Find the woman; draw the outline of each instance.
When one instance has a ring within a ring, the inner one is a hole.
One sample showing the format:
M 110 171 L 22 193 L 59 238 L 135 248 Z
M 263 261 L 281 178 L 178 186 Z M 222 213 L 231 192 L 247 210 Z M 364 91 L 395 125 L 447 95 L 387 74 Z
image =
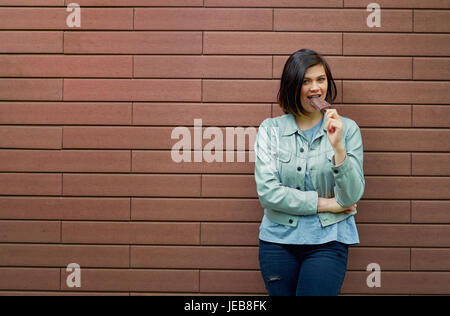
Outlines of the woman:
M 286 62 L 281 79 L 277 101 L 286 114 L 278 117 L 265 119 L 260 125 L 255 146 L 255 178 L 259 200 L 265 212 L 260 227 L 259 259 L 261 272 L 269 295 L 338 295 L 346 273 L 348 245 L 360 243 L 354 217 L 358 200 L 362 197 L 365 185 L 363 170 L 363 147 L 360 129 L 354 121 L 339 115 L 336 109 L 328 109 L 324 114 L 311 105 L 311 97 L 319 97 L 331 104 L 336 99 L 336 88 L 329 66 L 323 57 L 310 49 L 302 49 L 292 54 Z

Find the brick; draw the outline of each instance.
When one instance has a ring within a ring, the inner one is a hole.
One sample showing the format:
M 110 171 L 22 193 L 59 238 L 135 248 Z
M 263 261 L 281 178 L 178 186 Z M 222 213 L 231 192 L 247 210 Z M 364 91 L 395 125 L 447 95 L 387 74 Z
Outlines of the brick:
M 422 8 L 450 8 L 450 4 L 445 0 L 430 0 L 425 2 L 418 0 L 378 0 L 377 2 L 381 8 L 409 8 L 413 9 Z M 367 7 L 367 1 L 363 0 L 345 0 L 344 7 Z
M 203 6 L 203 0 L 78 0 L 77 2 L 81 7 L 90 6 L 108 6 L 133 7 L 137 7 L 164 6 L 162 7 L 171 6 L 181 7 L 186 6 Z M 72 1 L 73 0 L 66 0 L 66 5 Z
M 233 126 L 237 127 L 244 126 L 253 126 L 258 127 L 263 120 L 271 115 L 271 104 L 245 104 L 211 103 L 207 104 L 193 103 L 133 103 L 133 125 L 155 125 L 194 126 L 194 119 L 199 118 L 202 120 L 202 126 L 229 126 Z M 183 111 L 183 115 L 174 115 L 174 113 L 179 113 Z
M 269 56 L 134 56 L 134 77 L 141 77 L 176 78 L 272 78 L 272 58 Z
M 0 124 L 54 124 L 58 125 L 62 124 L 67 125 L 77 124 L 84 125 L 131 125 L 132 103 L 121 103 L 71 102 L 0 102 Z
M 66 271 L 66 269 L 60 269 L 60 289 L 63 291 L 129 291 L 130 275 L 130 270 L 126 269 L 82 269 L 82 276 L 80 284 L 80 287 L 68 287 L 66 281 L 71 272 Z
M 441 154 L 437 153 L 429 154 L 416 153 L 412 153 L 412 175 L 434 175 L 441 176 L 450 175 L 450 154 Z
M 166 223 L 162 222 L 154 223 L 107 222 L 62 222 L 62 241 L 65 243 L 84 243 L 107 244 L 169 244 L 188 245 L 199 244 L 200 232 L 200 223 Z
M 201 80 L 152 79 L 140 79 L 136 80 L 128 79 L 64 79 L 64 100 L 83 101 L 201 101 Z
M 358 224 L 361 223 L 410 223 L 411 219 L 410 213 L 411 209 L 410 201 L 379 200 L 361 200 L 357 202 L 358 206 L 357 209 L 358 213 L 356 214 L 355 219 Z
M 450 249 L 429 249 L 411 248 L 411 270 L 421 270 L 444 271 L 448 271 L 448 262 L 450 262 Z
M 61 174 L 29 173 L 0 173 L 0 194 L 3 195 L 60 195 L 62 190 L 61 179 Z
M 183 161 L 178 163 L 173 160 L 171 156 L 171 151 L 155 151 L 133 151 L 132 156 L 132 165 L 133 167 L 132 172 L 171 173 L 203 173 L 205 162 L 194 162 L 194 155 L 192 151 L 190 151 L 190 162 L 185 162 Z
M 225 6 L 230 7 L 310 7 L 312 2 L 305 0 L 294 0 L 288 1 L 268 0 L 205 0 L 205 7 L 212 7 L 216 6 L 223 7 Z M 319 0 L 314 3 L 314 7 L 343 7 L 343 0 Z
M 412 10 L 383 10 L 383 22 L 380 27 L 376 27 L 372 28 L 367 25 L 367 17 L 369 14 L 366 10 L 352 9 L 348 9 L 344 10 L 340 9 L 274 9 L 274 31 L 330 31 L 334 32 L 339 31 L 383 32 L 411 32 L 413 28 L 412 23 Z
M 218 161 L 206 162 L 203 163 L 203 169 L 202 173 L 210 173 L 247 174 L 254 175 L 254 165 L 255 155 L 254 151 L 244 151 L 240 150 L 232 152 L 232 159 L 228 156 L 230 153 L 226 151 L 217 151 L 218 156 L 223 158 L 221 162 Z M 246 142 L 247 149 L 252 147 L 255 141 Z
M 173 173 L 239 173 L 254 174 L 254 162 L 250 162 L 249 152 L 241 151 L 237 152 L 233 152 L 234 157 L 232 162 L 228 161 L 227 155 L 230 152 L 222 151 L 214 151 L 222 162 L 214 161 L 210 162 L 206 160 L 206 156 L 202 156 L 202 162 L 195 162 L 195 154 L 193 151 L 189 151 L 189 160 L 187 161 L 175 162 L 171 155 L 171 151 L 155 151 L 133 151 L 133 160 L 132 162 L 133 168 L 132 172 Z M 242 153 L 244 157 L 244 161 L 238 161 L 238 160 Z M 205 155 L 209 151 L 204 151 Z
M 133 97 L 133 101 L 201 101 L 201 80 L 197 80 L 157 79 L 142 79 L 140 80 L 134 80 L 134 84 L 133 87 L 135 90 Z
M 319 52 L 332 55 L 342 54 L 342 35 L 339 33 L 318 33 L 280 32 L 204 32 L 204 45 L 203 54 L 257 54 L 261 55 L 282 54 L 290 54 L 306 44 L 307 43 L 310 48 Z
M 62 198 L 58 197 L 0 197 L 0 218 L 7 219 L 43 219 L 52 220 L 130 220 L 130 200 L 127 198 L 76 198 L 66 197 Z
M 445 92 L 450 89 L 450 82 L 402 81 L 349 81 L 343 80 L 343 103 L 397 103 L 420 104 L 443 104 L 450 103 L 450 99 Z
M 0 99 L 5 100 L 52 100 L 57 101 L 62 100 L 62 86 L 63 84 L 62 79 L 0 79 Z
M 341 294 L 414 294 L 418 295 L 423 294 L 448 294 L 449 292 L 448 285 L 450 281 L 450 273 L 446 272 L 397 272 L 381 271 L 381 287 L 368 288 L 366 280 L 370 273 L 370 272 L 363 272 L 351 271 L 347 273 L 341 292 Z
M 275 102 L 277 93 L 279 88 L 279 81 L 265 80 L 203 80 L 203 97 L 202 101 L 207 102 Z
M 59 280 L 60 282 L 59 269 L 54 268 L 52 269 L 39 268 L 0 268 L 0 290 L 59 290 Z
M 63 53 L 63 32 L 51 31 L 35 31 L 31 32 L 23 31 L 2 31 L 0 34 L 0 41 L 2 44 L 2 53 Z
M 411 127 L 412 108 L 411 105 L 375 104 L 377 105 L 363 104 L 350 105 L 348 104 L 336 104 L 335 108 L 340 116 L 350 118 L 356 122 L 359 127 Z
M 243 271 L 209 270 L 200 270 L 200 292 L 205 292 L 220 293 L 224 292 L 233 293 L 267 293 L 260 271 Z
M 131 198 L 131 220 L 138 220 L 180 221 L 260 221 L 263 214 L 263 210 L 258 199 L 214 199 L 176 198 Z M 245 208 L 245 212 L 241 211 Z
M 55 221 L 51 222 L 47 221 L 0 221 L 0 231 L 2 232 L 0 236 L 0 242 L 23 242 L 46 243 L 51 243 L 60 242 L 60 223 Z
M 64 126 L 63 148 L 78 148 L 109 149 L 171 149 L 178 141 L 182 137 L 172 139 L 171 136 L 173 128 L 165 127 L 70 127 Z M 191 135 L 191 140 L 190 144 L 194 144 L 194 128 L 188 128 Z
M 410 248 L 377 248 L 353 247 L 349 247 L 349 254 L 347 270 L 361 270 L 366 271 L 367 267 L 370 263 L 378 263 L 382 271 L 391 270 L 399 270 L 410 271 Z
M 361 129 L 364 145 L 364 150 L 367 151 L 443 151 L 449 151 L 450 145 L 447 143 L 441 141 L 450 135 L 446 130 L 418 129 Z
M 69 263 L 78 263 L 82 269 L 85 267 L 129 267 L 129 246 L 89 246 L 67 245 L 41 245 L 11 244 L 9 245 L 0 245 L 0 266 L 33 266 L 56 267 L 61 267 L 65 268 Z
M 58 291 L 60 292 L 30 291 L 1 291 L 0 296 L 56 296 L 60 297 L 69 296 L 130 296 L 128 292 L 127 293 L 123 292 L 64 292 Z
M 130 270 L 130 291 L 152 291 L 175 292 L 197 292 L 199 288 L 199 270 Z
M 213 247 L 169 246 L 131 246 L 131 267 L 136 268 L 166 268 L 175 269 L 180 268 L 187 269 L 191 268 L 198 269 L 259 269 L 258 258 L 258 247 Z
M 138 8 L 135 11 L 135 19 L 134 26 L 136 30 L 232 30 L 272 30 L 272 9 L 229 9 L 221 8 L 219 9 L 209 8 Z
M 397 177 L 383 176 L 381 177 L 366 177 L 366 184 L 364 198 L 373 199 L 447 199 L 450 188 L 450 177 Z
M 409 225 L 385 224 L 359 224 L 358 229 L 361 242 L 360 246 L 384 246 L 389 247 L 393 246 L 398 247 L 449 247 L 450 227 L 449 225 L 421 225 L 417 224 Z
M 5 148 L 31 148 L 54 149 L 60 149 L 62 145 L 62 129 L 59 127 L 44 127 L 22 126 L 0 126 L 0 147 Z
M 130 223 L 131 238 L 131 243 L 136 244 L 168 244 L 187 245 L 200 244 L 200 223 L 166 223 L 160 222 L 158 223 Z
M 31 29 L 46 30 L 59 30 L 64 29 L 69 30 L 74 29 L 67 25 L 66 20 L 69 14 L 64 7 L 62 8 L 0 8 L 0 29 L 22 29 L 27 30 Z M 92 29 L 115 30 L 120 29 L 129 30 L 133 30 L 133 9 L 118 9 L 104 8 L 100 9 L 94 8 L 82 8 L 81 13 L 82 18 L 81 27 L 75 29 L 81 30 Z
M 131 167 L 130 151 L 103 151 L 97 150 L 93 151 L 73 150 L 56 151 L 54 150 L 2 150 L 0 153 L 0 171 L 17 171 L 50 172 L 130 172 Z
M 343 55 L 377 55 L 400 56 L 446 56 L 450 55 L 450 46 L 446 44 L 450 38 L 450 34 L 403 34 L 399 33 L 383 34 L 351 33 L 343 33 Z
M 181 292 L 198 291 L 198 270 L 139 270 L 117 269 L 83 269 L 82 274 L 81 288 L 68 288 L 66 284 L 66 278 L 70 275 L 65 269 L 61 269 L 61 289 L 65 291 L 152 291 L 175 292 Z
M 64 6 L 64 0 L 0 0 L 0 6 Z
M 65 101 L 132 101 L 134 97 L 134 93 L 133 88 L 134 84 L 132 80 L 124 79 L 64 79 L 64 95 L 63 97 Z
M 414 32 L 443 32 L 450 33 L 450 12 L 441 10 L 414 10 Z
M 132 77 L 132 56 L 80 56 L 58 55 L 0 55 L 0 75 L 6 77 L 103 77 L 116 78 L 123 77 L 128 78 Z
M 425 106 L 419 105 L 414 105 L 412 109 L 413 109 L 413 127 L 441 127 L 446 128 L 450 127 L 450 123 L 448 119 L 450 114 L 450 109 L 448 106 L 426 105 Z
M 88 8 L 82 7 L 82 18 L 81 27 L 76 29 L 84 30 L 88 30 L 92 29 L 95 30 L 99 29 L 104 30 L 133 30 L 133 25 L 134 15 L 133 8 Z M 72 30 L 73 28 L 68 28 L 66 24 L 66 29 Z M 67 18 L 67 13 L 65 15 Z
M 258 245 L 258 241 L 259 223 L 255 224 L 256 223 L 201 223 L 201 245 L 245 245 L 250 246 Z
M 333 77 L 336 79 L 412 79 L 412 65 L 411 58 L 405 57 L 351 57 L 330 56 L 327 60 L 333 73 Z
M 413 57 L 413 70 L 414 68 L 413 78 L 416 80 L 450 80 L 450 58 L 429 58 Z
M 436 224 L 450 223 L 450 215 L 448 211 L 450 206 L 450 201 L 412 201 L 411 213 L 412 219 L 412 223 L 438 223 Z
M 256 186 L 254 176 L 240 175 L 202 175 L 202 196 L 207 197 L 257 197 Z
M 150 175 L 138 174 L 134 175 L 124 174 L 63 174 L 63 195 L 72 195 L 83 196 L 81 195 L 96 196 L 200 196 L 200 175 Z
M 411 175 L 411 153 L 364 153 L 364 175 Z
M 88 32 L 66 32 L 64 35 L 64 53 L 69 54 L 165 54 L 198 54 L 202 52 L 202 32 L 155 32 L 92 32 Z

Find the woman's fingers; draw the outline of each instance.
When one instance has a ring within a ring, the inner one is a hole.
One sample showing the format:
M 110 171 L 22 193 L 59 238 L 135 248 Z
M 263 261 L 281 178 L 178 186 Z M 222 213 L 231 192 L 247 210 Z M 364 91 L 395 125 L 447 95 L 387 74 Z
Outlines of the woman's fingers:
M 336 118 L 336 120 L 339 116 L 339 114 L 338 114 L 336 109 L 328 109 L 326 113 L 328 119 L 329 118 Z
M 356 209 L 357 205 L 358 204 L 355 204 L 351 207 L 349 207 L 351 208 L 344 211 L 346 213 L 350 213 L 354 211 Z

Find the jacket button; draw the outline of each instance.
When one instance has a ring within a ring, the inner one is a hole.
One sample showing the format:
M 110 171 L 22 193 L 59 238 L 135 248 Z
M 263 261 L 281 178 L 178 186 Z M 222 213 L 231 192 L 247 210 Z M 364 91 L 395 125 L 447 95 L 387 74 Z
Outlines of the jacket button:
M 291 219 L 289 219 L 289 223 L 292 224 L 293 222 L 293 220 Z
M 300 187 L 297 186 L 296 189 L 299 190 L 300 190 Z
M 303 169 L 300 167 L 298 167 L 297 170 L 300 171 Z
M 300 148 L 300 152 L 304 152 L 304 148 Z
M 340 173 L 339 172 L 339 171 L 335 169 L 334 172 L 336 174 Z

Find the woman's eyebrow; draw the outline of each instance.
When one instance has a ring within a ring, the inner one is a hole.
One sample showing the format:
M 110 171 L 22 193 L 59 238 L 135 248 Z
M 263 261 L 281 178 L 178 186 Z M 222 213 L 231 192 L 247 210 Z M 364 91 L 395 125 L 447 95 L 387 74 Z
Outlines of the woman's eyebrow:
M 323 74 L 321 75 L 319 75 L 316 79 L 327 75 Z M 303 78 L 306 79 L 310 79 L 312 78 L 306 77 Z

